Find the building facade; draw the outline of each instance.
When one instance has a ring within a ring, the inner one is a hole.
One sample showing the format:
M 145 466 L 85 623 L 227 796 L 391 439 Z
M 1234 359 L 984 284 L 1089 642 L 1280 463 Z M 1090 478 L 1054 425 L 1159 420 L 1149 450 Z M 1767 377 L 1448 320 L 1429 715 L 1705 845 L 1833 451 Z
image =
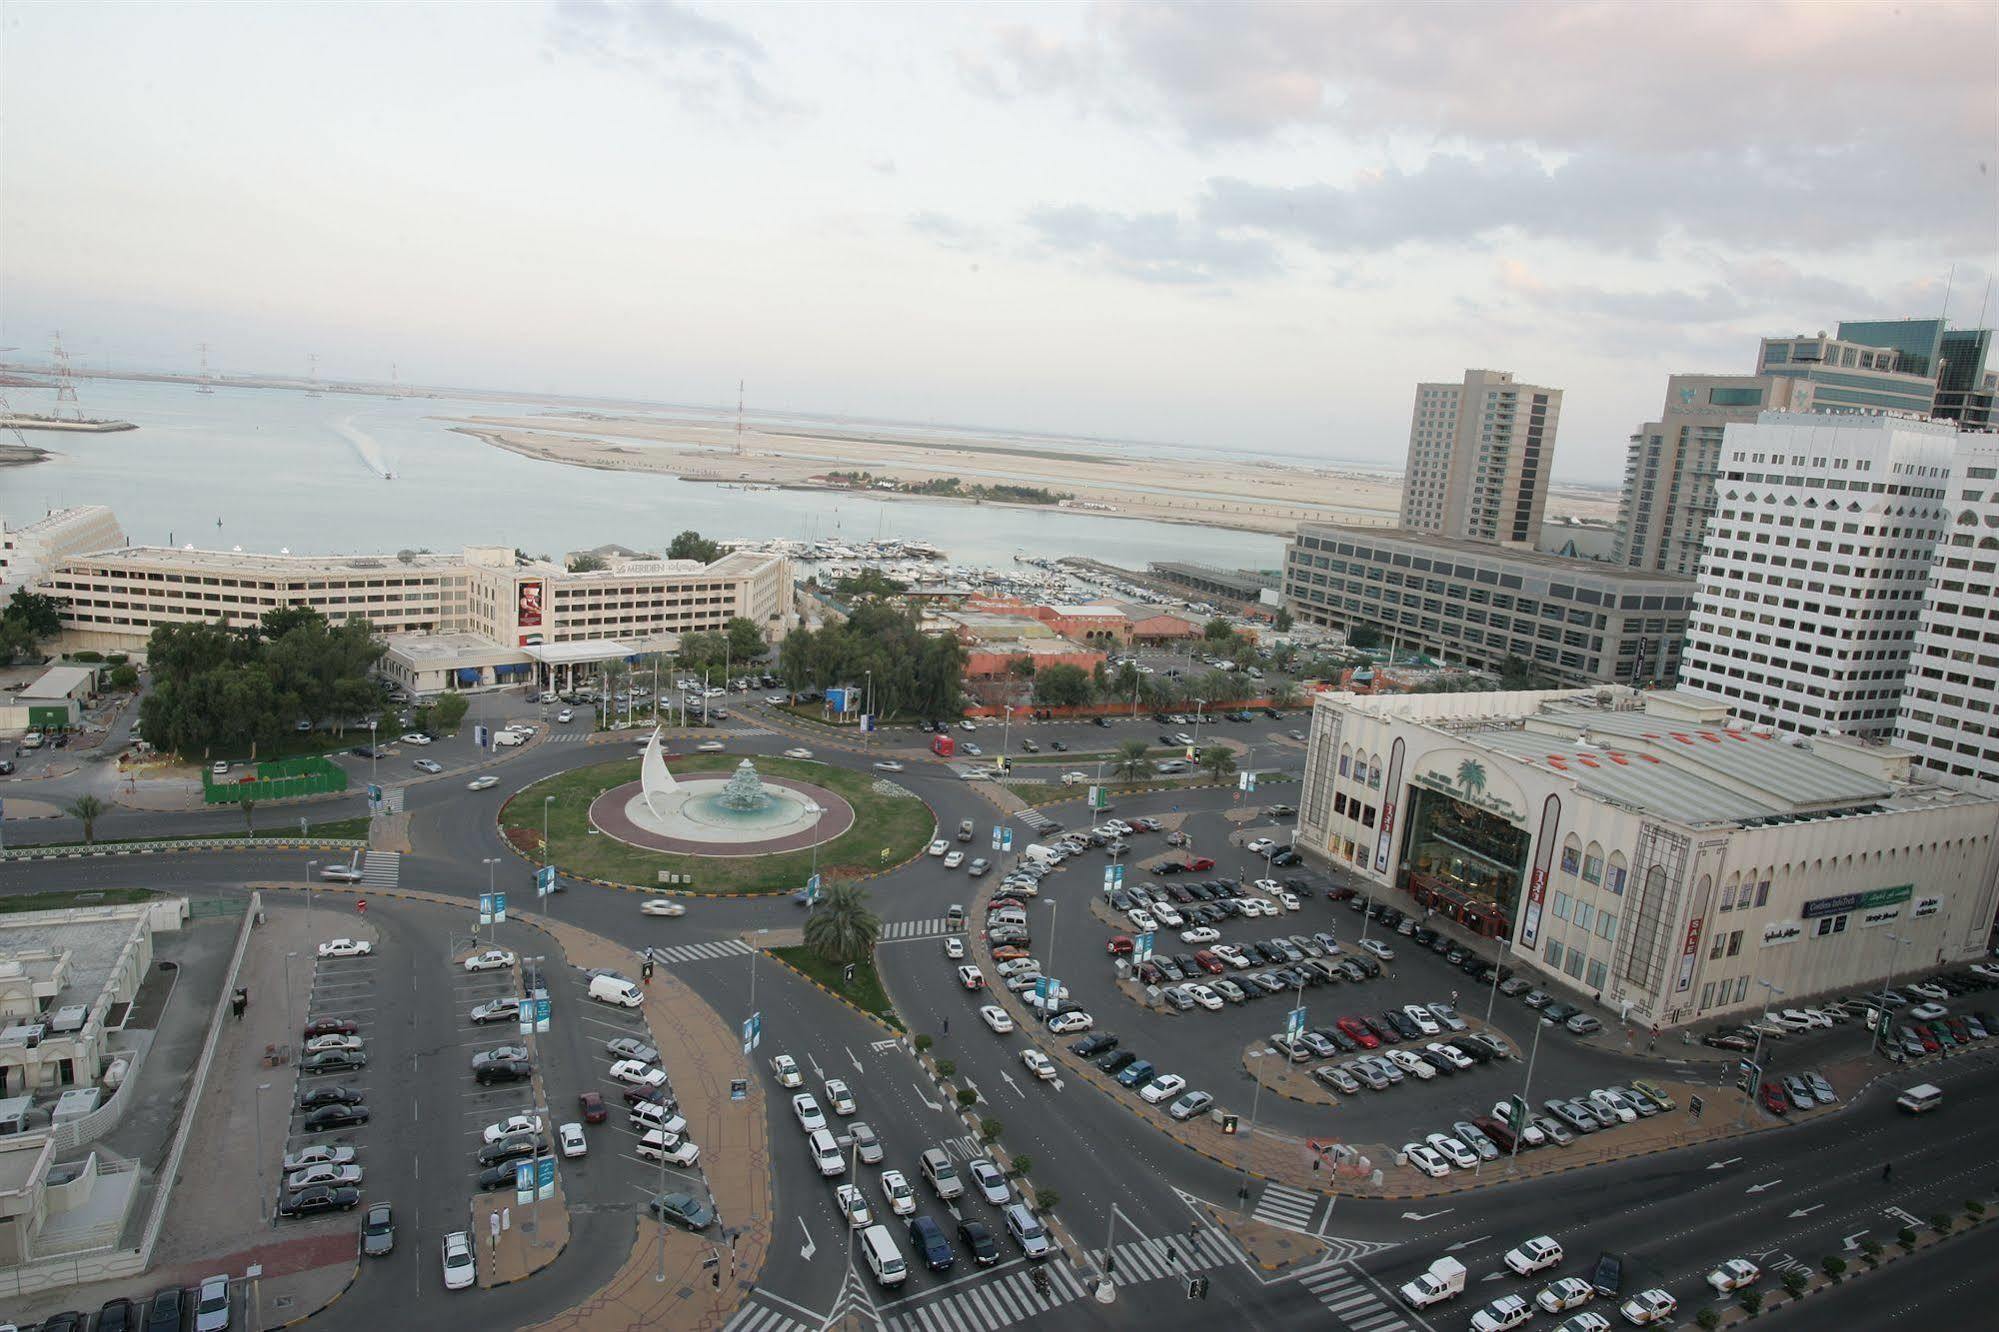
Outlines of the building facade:
M 1724 707 L 1679 694 L 1603 690 L 1382 696 L 1323 693 L 1316 702 L 1294 846 L 1354 871 L 1475 932 L 1504 940 L 1508 964 L 1592 998 L 1631 1022 L 1665 1028 L 1749 1011 L 1766 1002 L 1758 980 L 1775 984 L 1791 1003 L 1880 982 L 1885 975 L 1982 955 L 1999 901 L 1999 802 L 1913 778 L 1906 752 L 1826 737 L 1803 746 L 1731 722 Z
M 1299 621 L 1347 632 L 1360 627 L 1374 629 L 1398 648 L 1415 649 L 1452 664 L 1499 671 L 1510 657 L 1526 660 L 1551 680 L 1566 683 L 1668 683 L 1676 678 L 1695 585 L 1689 580 L 1473 542 L 1382 529 L 1303 525 L 1286 554 L 1284 601 Z
M 1999 797 L 1999 436 L 1966 433 L 1959 437 L 1947 484 L 1945 533 L 1935 550 L 1894 733 L 1897 744 L 1917 752 L 1917 763 L 1943 781 Z
M 1931 561 L 1945 526 L 1945 492 L 1958 432 L 1948 423 L 1887 416 L 1765 413 L 1754 423 L 1729 426 L 1713 516 L 1702 557 L 1682 676 L 1686 689 L 1726 702 L 1740 717 L 1797 732 L 1884 735 L 1892 730 L 1917 630 Z
M 117 548 L 125 544 L 125 536 L 110 508 L 96 505 L 57 509 L 17 529 L 0 520 L 0 601 L 10 597 L 16 589 L 34 587 L 49 569 L 67 555 Z
M 1561 408 L 1562 390 L 1516 383 L 1511 372 L 1467 370 L 1461 383 L 1425 383 L 1417 385 L 1399 525 L 1407 530 L 1469 540 L 1533 547 L 1538 543 Z

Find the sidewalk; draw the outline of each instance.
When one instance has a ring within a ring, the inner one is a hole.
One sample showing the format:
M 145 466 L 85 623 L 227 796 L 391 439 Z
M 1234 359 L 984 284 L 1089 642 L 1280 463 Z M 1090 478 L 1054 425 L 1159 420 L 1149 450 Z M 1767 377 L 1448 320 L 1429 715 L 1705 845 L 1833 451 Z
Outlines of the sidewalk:
M 479 1286 L 488 1288 L 508 1285 L 531 1276 L 557 1259 L 569 1241 L 570 1232 L 567 1206 L 559 1173 L 551 1197 L 520 1205 L 513 1192 L 481 1193 L 474 1199 L 469 1232 L 474 1241 Z

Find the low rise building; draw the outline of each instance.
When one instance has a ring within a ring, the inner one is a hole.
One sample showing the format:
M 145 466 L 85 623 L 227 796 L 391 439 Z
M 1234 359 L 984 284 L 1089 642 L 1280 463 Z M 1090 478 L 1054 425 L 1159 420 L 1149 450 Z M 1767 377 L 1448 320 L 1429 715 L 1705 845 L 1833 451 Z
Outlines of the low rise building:
M 1916 774 L 1907 750 L 1826 736 L 1808 742 L 1732 721 L 1724 707 L 1683 693 L 1604 690 L 1373 696 L 1321 693 L 1315 705 L 1295 846 L 1339 864 L 1479 933 L 1507 940 L 1509 966 L 1573 986 L 1633 1021 L 1665 1028 L 1759 1008 L 1767 980 L 1795 1001 L 1879 984 L 1885 975 L 1983 955 L 1999 901 L 1999 800 L 1941 786 Z

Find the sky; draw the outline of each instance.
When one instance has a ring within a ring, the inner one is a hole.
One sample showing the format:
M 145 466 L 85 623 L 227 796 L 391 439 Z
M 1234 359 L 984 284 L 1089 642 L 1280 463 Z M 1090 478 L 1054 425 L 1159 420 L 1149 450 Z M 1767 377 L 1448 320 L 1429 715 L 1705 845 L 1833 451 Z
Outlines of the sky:
M 757 406 L 1176 442 L 1334 460 L 1400 461 L 1415 384 L 1484 366 L 1566 390 L 1555 476 L 1614 483 L 1629 433 L 1659 411 L 1670 372 L 1752 372 L 1758 337 L 1829 329 L 1841 319 L 1937 315 L 1975 325 L 1999 260 L 1999 10 L 1992 3 L 1338 4 L 733 5 L 709 3 L 79 5 L 0 3 L 0 344 L 33 359 L 56 329 L 87 364 L 194 370 L 200 342 L 220 369 L 364 378 L 537 391 L 725 404 L 741 379 Z

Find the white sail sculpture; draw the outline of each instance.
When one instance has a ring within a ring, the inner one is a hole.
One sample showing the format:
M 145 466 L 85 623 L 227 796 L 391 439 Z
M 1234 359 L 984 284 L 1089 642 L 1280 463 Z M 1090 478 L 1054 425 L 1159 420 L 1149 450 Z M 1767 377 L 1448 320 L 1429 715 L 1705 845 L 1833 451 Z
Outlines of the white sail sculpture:
M 646 746 L 642 756 L 641 771 L 642 798 L 655 818 L 664 819 L 665 815 L 661 802 L 678 790 L 678 783 L 667 767 L 663 753 L 662 732 L 656 727 Z

